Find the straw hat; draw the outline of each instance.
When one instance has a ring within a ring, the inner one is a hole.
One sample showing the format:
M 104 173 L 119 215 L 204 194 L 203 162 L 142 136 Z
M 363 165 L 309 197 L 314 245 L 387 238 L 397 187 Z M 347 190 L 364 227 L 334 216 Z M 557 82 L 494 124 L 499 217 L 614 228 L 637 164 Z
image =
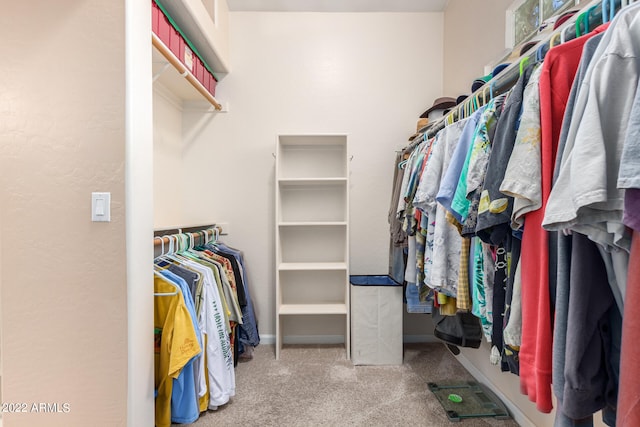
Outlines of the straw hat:
M 409 137 L 409 141 L 413 140 L 416 137 L 420 134 L 420 130 L 425 127 L 429 124 L 429 119 L 427 118 L 420 118 L 417 120 L 416 127 L 416 133 L 415 133 Z

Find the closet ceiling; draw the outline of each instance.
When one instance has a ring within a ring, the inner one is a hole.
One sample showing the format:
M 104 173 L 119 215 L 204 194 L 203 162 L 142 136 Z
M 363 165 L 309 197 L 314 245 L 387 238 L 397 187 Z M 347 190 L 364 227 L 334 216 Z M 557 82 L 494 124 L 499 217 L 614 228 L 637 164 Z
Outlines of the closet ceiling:
M 284 12 L 288 11 L 293 12 L 441 12 L 445 10 L 448 0 L 227 0 L 230 11 L 275 11 Z

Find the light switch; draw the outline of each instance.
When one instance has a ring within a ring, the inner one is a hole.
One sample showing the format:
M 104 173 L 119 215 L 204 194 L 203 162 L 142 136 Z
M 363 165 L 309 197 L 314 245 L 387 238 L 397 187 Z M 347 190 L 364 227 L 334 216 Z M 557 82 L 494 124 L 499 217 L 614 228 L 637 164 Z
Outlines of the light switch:
M 110 192 L 92 192 L 92 222 L 110 222 Z

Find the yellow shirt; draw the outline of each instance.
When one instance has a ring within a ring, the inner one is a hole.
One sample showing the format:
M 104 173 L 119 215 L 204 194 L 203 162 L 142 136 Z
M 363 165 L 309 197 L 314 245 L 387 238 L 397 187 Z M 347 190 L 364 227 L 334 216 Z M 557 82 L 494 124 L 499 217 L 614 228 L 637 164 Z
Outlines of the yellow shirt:
M 157 391 L 155 406 L 155 423 L 157 427 L 169 427 L 171 423 L 171 400 L 173 379 L 178 377 L 182 368 L 195 356 L 199 354 L 202 350 L 198 342 L 190 315 L 180 291 L 176 294 L 169 296 L 156 296 L 154 300 L 154 341 L 155 371 L 155 387 Z M 159 293 L 171 293 L 178 290 L 173 284 L 155 275 L 154 280 L 154 292 Z

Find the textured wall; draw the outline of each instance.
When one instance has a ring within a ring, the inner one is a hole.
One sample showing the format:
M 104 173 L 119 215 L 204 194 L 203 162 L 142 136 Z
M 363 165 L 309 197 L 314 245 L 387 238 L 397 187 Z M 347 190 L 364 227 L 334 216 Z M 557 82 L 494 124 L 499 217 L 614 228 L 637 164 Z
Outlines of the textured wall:
M 388 228 L 387 219 L 395 151 L 408 143 L 407 139 L 415 130 L 417 118 L 441 92 L 442 70 L 442 13 L 273 13 L 231 12 L 230 48 L 233 71 L 219 85 L 218 98 L 230 106 L 229 112 L 206 116 L 198 113 L 187 113 L 183 118 L 183 165 L 186 185 L 183 192 L 186 224 L 216 220 L 229 223 L 233 229 L 227 241 L 245 251 L 262 334 L 275 334 L 274 157 L 276 137 L 279 133 L 348 133 L 351 176 L 351 274 L 386 274 L 388 266 Z
M 69 408 L 69 413 L 4 413 L 3 422 L 8 426 L 33 426 L 127 425 L 127 294 L 125 268 L 124 168 L 125 164 L 125 59 L 124 2 L 59 0 L 54 2 L 4 2 L 0 22 L 1 45 L 0 82 L 0 201 L 2 252 L 3 401 L 32 404 L 50 403 L 49 410 Z M 90 195 L 92 191 L 107 191 L 112 193 L 112 223 L 94 223 L 90 221 Z
M 505 30 L 506 10 L 514 0 L 489 0 L 485 1 L 449 0 L 444 15 L 444 94 L 453 97 L 463 94 L 470 94 L 473 80 L 484 75 L 484 66 L 498 59 L 505 50 Z

